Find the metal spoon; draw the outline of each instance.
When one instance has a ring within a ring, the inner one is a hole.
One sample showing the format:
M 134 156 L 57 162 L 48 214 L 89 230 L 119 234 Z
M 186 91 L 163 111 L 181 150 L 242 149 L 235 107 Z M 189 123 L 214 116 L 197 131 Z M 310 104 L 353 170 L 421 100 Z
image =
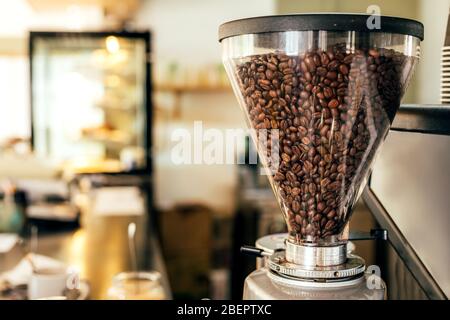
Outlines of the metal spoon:
M 137 262 L 137 255 L 135 246 L 135 242 L 136 224 L 133 222 L 128 225 L 128 237 L 130 256 L 131 258 L 132 270 L 136 272 L 138 271 Z
M 136 278 L 137 276 L 138 269 L 137 264 L 137 256 L 135 244 L 136 224 L 133 222 L 128 225 L 128 239 L 130 256 L 131 260 L 132 269 L 136 274 Z M 136 294 L 139 293 L 139 281 L 136 281 L 135 292 Z
M 31 228 L 30 247 L 30 251 L 25 257 L 30 264 L 32 268 L 33 273 L 37 273 L 37 267 L 33 260 L 33 258 L 38 248 L 38 229 L 36 226 L 32 226 Z

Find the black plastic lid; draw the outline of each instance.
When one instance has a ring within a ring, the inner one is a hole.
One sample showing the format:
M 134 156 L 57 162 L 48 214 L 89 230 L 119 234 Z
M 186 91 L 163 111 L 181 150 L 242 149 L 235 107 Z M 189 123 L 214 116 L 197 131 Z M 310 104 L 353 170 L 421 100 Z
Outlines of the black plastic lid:
M 247 34 L 253 34 L 274 32 L 295 31 L 346 31 L 369 32 L 382 32 L 415 36 L 421 40 L 424 40 L 424 27 L 422 23 L 414 20 L 396 17 L 380 16 L 380 28 L 369 29 L 367 23 L 371 15 L 363 14 L 318 13 L 316 14 L 302 14 L 280 15 L 256 17 L 236 20 L 224 23 L 219 28 L 219 41 L 229 37 Z

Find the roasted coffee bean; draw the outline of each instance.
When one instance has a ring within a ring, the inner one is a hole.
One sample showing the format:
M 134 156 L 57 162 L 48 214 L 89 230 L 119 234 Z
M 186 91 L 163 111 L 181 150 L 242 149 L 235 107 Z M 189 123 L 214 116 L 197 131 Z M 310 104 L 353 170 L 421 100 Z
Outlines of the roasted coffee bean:
M 349 70 L 347 66 L 348 65 L 342 64 L 339 67 L 339 72 L 343 75 L 347 75 L 349 72 Z
M 267 163 L 273 163 L 269 157 L 272 151 L 278 154 L 281 162 L 271 178 L 278 198 L 285 208 L 289 229 L 305 240 L 312 241 L 338 234 L 344 229 L 348 213 L 355 200 L 353 190 L 358 188 L 368 172 L 366 161 L 371 161 L 399 105 L 403 86 L 400 75 L 410 71 L 403 69 L 414 64 L 414 57 L 409 57 L 390 49 L 361 48 L 349 53 L 344 44 L 336 44 L 326 50 L 314 49 L 301 55 L 267 54 L 251 56 L 243 62 L 237 62 L 236 71 L 240 90 L 252 127 L 268 130 L 267 139 Z M 278 130 L 279 144 L 271 143 L 272 130 Z
M 339 62 L 335 60 L 331 61 L 328 65 L 328 70 L 333 71 L 337 69 L 339 65 Z
M 285 179 L 285 175 L 279 172 L 277 172 L 276 174 L 275 172 L 274 179 L 276 181 L 284 181 Z
M 296 187 L 297 188 L 293 188 L 291 191 L 291 194 L 294 196 L 298 195 L 298 193 L 299 195 L 301 191 L 300 189 Z
M 330 71 L 326 74 L 326 78 L 330 79 L 331 80 L 335 80 L 337 77 L 338 76 L 336 71 Z
M 265 119 L 266 115 L 264 113 L 260 113 L 258 116 L 258 120 L 261 121 L 263 121 Z
M 316 68 L 316 63 L 315 65 L 314 61 L 312 57 L 309 56 L 305 58 L 305 62 L 307 66 L 309 71 L 311 72 L 315 72 Z
M 317 213 L 317 215 L 316 213 L 313 217 L 313 221 L 315 222 L 319 222 L 320 221 L 322 217 L 321 215 Z
M 291 159 L 289 155 L 285 153 L 282 153 L 281 158 L 284 160 L 282 161 L 289 162 L 290 162 Z
M 324 229 L 328 231 L 332 229 L 335 225 L 335 221 L 331 220 L 329 220 L 326 224 Z
M 320 130 L 320 134 L 322 137 L 326 137 L 329 129 L 329 126 L 328 125 L 324 125 Z
M 335 217 L 336 213 L 335 214 L 335 210 L 331 210 L 327 215 L 327 218 L 330 220 Z
M 305 145 L 309 145 L 311 141 L 310 140 L 308 137 L 303 137 L 301 140 L 301 142 Z
M 328 103 L 328 107 L 331 108 L 337 108 L 339 105 L 339 101 L 337 99 L 333 99 Z
M 316 70 L 317 75 L 321 76 L 322 77 L 326 75 L 328 71 L 325 67 L 318 67 Z
M 306 172 L 311 172 L 313 170 L 314 166 L 310 161 L 306 160 L 305 162 L 304 160 L 303 170 Z
M 271 70 L 272 71 L 277 71 L 277 69 L 278 69 L 276 65 L 270 62 L 267 63 L 267 68 Z
M 322 188 L 326 188 L 331 181 L 329 178 L 325 178 L 321 180 L 320 184 Z
M 298 213 L 300 210 L 300 203 L 298 201 L 294 200 L 293 202 L 292 200 L 292 210 L 296 213 Z
M 333 95 L 333 90 L 329 87 L 325 87 L 323 91 L 324 97 L 328 99 L 332 97 Z
M 378 58 L 380 55 L 380 53 L 375 49 L 370 49 L 368 52 L 370 56 L 375 57 L 373 58 Z
M 297 180 L 296 176 L 293 172 L 289 171 L 288 173 L 287 171 L 286 178 L 291 182 L 295 182 Z
M 320 54 L 322 66 L 326 66 L 328 65 L 330 60 L 329 56 L 325 52 L 321 52 L 321 54 Z
M 339 189 L 341 185 L 340 182 L 336 181 L 332 183 L 330 183 L 327 187 L 327 189 L 331 191 L 335 191 Z
M 326 206 L 324 202 L 319 202 L 317 205 L 317 209 L 320 213 L 321 212 L 325 209 Z

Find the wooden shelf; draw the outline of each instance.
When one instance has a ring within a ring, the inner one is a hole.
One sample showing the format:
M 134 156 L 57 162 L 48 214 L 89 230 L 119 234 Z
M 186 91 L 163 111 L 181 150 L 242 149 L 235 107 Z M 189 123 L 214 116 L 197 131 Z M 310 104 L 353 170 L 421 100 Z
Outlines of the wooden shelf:
M 166 92 L 174 95 L 175 101 L 174 100 L 173 115 L 174 119 L 179 119 L 181 116 L 181 101 L 184 94 L 215 94 L 232 93 L 232 89 L 231 86 L 190 86 L 156 85 L 155 88 L 155 92 Z
M 175 94 L 192 93 L 204 94 L 215 93 L 231 93 L 232 91 L 231 86 L 182 86 L 162 85 L 158 85 L 154 88 L 156 92 L 171 92 Z

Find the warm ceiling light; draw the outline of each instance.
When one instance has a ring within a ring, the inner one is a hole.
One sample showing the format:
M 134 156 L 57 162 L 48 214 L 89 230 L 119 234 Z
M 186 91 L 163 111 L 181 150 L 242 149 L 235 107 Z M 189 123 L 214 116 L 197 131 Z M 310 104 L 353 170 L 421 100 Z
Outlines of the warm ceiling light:
M 108 36 L 106 39 L 106 48 L 108 52 L 112 54 L 117 53 L 120 49 L 119 41 L 118 41 L 117 37 L 113 36 Z

